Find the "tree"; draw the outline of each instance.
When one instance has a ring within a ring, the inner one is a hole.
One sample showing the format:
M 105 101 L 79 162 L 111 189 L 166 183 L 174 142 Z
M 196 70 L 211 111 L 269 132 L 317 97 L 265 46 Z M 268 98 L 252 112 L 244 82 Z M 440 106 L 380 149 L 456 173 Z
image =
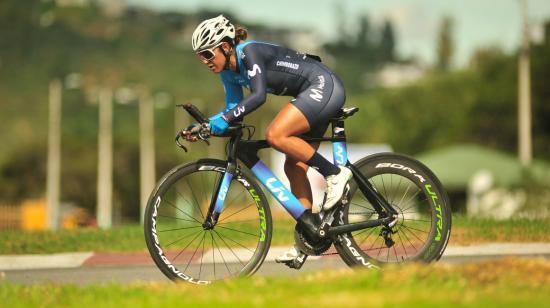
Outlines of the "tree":
M 368 16 L 365 14 L 360 16 L 359 21 L 359 29 L 357 33 L 356 46 L 356 48 L 360 51 L 367 51 L 371 48 L 370 37 L 370 22 Z
M 452 35 L 454 22 L 450 16 L 445 16 L 442 20 L 438 37 L 437 46 L 437 68 L 440 70 L 445 71 L 449 69 L 454 51 L 454 45 Z
M 380 54 L 382 61 L 386 62 L 387 61 L 393 61 L 395 58 L 395 39 L 393 27 L 391 21 L 386 19 L 383 26 L 380 42 Z

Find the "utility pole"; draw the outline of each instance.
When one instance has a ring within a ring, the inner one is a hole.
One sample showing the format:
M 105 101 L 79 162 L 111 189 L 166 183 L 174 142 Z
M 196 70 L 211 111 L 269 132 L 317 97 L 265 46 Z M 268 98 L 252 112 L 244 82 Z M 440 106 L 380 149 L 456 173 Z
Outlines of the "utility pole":
M 150 94 L 146 88 L 140 89 L 139 110 L 140 142 L 140 222 L 143 223 L 143 217 L 149 196 L 155 185 L 156 176 L 155 173 L 154 125 L 154 105 Z
M 47 176 L 47 218 L 48 228 L 56 231 L 59 227 L 59 214 L 60 192 L 61 146 L 61 130 L 62 84 L 60 80 L 56 79 L 50 82 L 49 87 L 49 118 L 48 141 Z
M 113 166 L 112 125 L 113 118 L 112 103 L 113 94 L 111 90 L 106 88 L 101 88 L 99 95 L 99 123 L 98 146 L 98 162 L 97 185 L 97 207 L 96 205 L 98 223 L 99 227 L 105 229 L 111 228 L 112 224 L 112 206 Z
M 524 167 L 530 167 L 532 160 L 532 148 L 531 109 L 530 60 L 529 56 L 530 42 L 528 11 L 528 7 L 527 0 L 520 0 L 523 24 L 522 39 L 522 44 L 518 60 L 518 148 L 520 164 Z

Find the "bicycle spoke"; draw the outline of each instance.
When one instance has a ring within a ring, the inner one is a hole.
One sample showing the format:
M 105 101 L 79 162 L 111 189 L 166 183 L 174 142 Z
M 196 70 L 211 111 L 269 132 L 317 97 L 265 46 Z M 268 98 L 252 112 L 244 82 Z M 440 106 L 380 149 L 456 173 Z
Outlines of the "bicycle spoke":
M 371 230 L 361 242 L 359 245 L 359 246 L 365 242 L 367 238 L 371 236 L 377 228 L 372 228 Z
M 414 228 L 409 226 L 403 225 L 402 225 L 403 227 L 417 231 L 425 233 L 429 233 L 429 231 L 426 231 Z
M 251 203 L 242 209 L 228 216 L 223 218 L 223 219 L 218 221 L 222 222 L 230 217 L 231 217 L 236 214 L 243 211 L 244 210 L 248 208 L 252 205 L 254 205 L 254 203 Z
M 216 246 L 221 257 L 222 257 L 222 261 L 223 261 L 226 268 L 230 276 L 234 275 L 233 274 L 230 270 L 220 249 L 214 237 L 213 238 L 215 244 L 216 242 Z
M 213 269 L 214 275 L 214 280 L 216 280 L 216 270 L 215 253 L 214 244 L 212 232 L 210 231 L 209 233 L 211 238 L 212 250 Z
M 407 218 L 403 218 L 403 220 L 414 221 L 427 222 L 431 223 L 431 220 L 414 219 Z
M 208 195 L 206 191 L 206 187 L 208 187 L 205 182 L 204 178 L 204 174 L 205 176 L 206 172 L 200 172 L 199 174 L 201 175 L 201 179 L 202 187 L 205 188 L 201 190 L 202 192 L 203 200 L 207 201 L 209 200 Z
M 199 211 L 203 220 L 205 219 L 205 216 L 204 216 L 200 207 L 200 204 L 197 199 L 195 193 L 194 188 L 193 190 L 190 184 L 188 179 L 186 179 L 187 186 L 188 186 L 190 191 L 193 198 L 196 203 L 194 203 L 197 208 Z
M 396 206 L 401 209 L 401 205 L 404 199 L 408 193 L 409 190 L 411 185 L 410 184 L 409 182 L 408 184 L 404 194 L 403 195 L 400 201 L 398 202 Z
M 399 179 L 398 185 L 397 186 L 397 190 L 395 191 L 400 191 L 401 183 L 402 183 L 403 177 L 400 176 Z
M 405 228 L 403 233 L 406 234 L 406 232 L 410 233 L 411 234 L 418 240 L 424 244 L 425 242 L 421 239 L 413 232 L 409 230 L 406 228 Z
M 417 203 L 412 203 L 411 205 L 406 208 L 402 210 L 402 213 L 414 213 L 418 212 L 413 210 L 412 212 L 410 212 L 407 210 L 411 209 L 417 205 Z M 419 203 L 421 203 L 420 201 Z
M 407 252 L 406 247 L 405 249 L 404 243 L 401 237 L 400 232 L 397 232 L 398 235 L 400 239 L 400 241 L 406 256 L 408 257 L 406 258 L 409 258 Z
M 250 248 L 245 246 L 242 244 L 238 242 L 237 242 L 229 237 L 222 235 L 224 234 L 219 233 L 219 235 L 224 237 L 225 238 L 242 247 L 248 250 L 253 253 L 256 251 L 250 249 Z
M 218 235 L 218 236 L 222 241 L 225 245 L 233 254 L 241 264 L 244 268 L 244 264 L 245 265 L 235 253 L 229 246 L 221 236 L 216 230 L 213 230 L 216 235 Z
M 244 193 L 247 191 L 245 190 L 241 190 L 241 192 L 235 196 L 233 196 L 233 197 L 229 202 L 225 202 L 223 203 L 228 205 L 226 207 L 224 204 L 224 210 L 225 210 L 230 207 L 233 203 L 233 201 L 234 201 Z
M 391 189 L 393 188 L 393 174 L 390 174 L 390 191 L 391 193 Z M 388 195 L 388 200 L 387 200 L 389 204 L 392 204 L 393 199 L 390 198 L 390 195 Z
M 406 238 L 409 243 L 415 250 L 415 251 L 419 251 L 418 250 L 410 240 L 406 233 L 404 231 L 402 232 L 404 237 Z M 400 230 L 399 232 L 401 232 Z
M 201 255 L 201 258 L 199 270 L 199 279 L 200 281 L 202 270 L 203 261 L 204 255 L 204 251 L 206 239 L 205 241 L 204 239 L 203 244 Z M 206 233 L 203 235 L 206 236 Z
M 382 180 L 384 195 L 383 193 L 384 199 L 386 195 L 387 197 L 387 192 L 384 181 L 384 174 L 382 174 L 381 176 L 380 174 L 381 182 Z
M 189 247 L 200 234 L 200 232 L 197 232 L 197 235 L 182 249 L 171 261 L 173 264 L 177 258 L 184 252 L 187 247 Z
M 421 243 L 423 247 L 426 242 L 418 237 L 415 233 L 411 231 L 406 228 L 404 229 L 403 230 L 408 232 L 414 236 L 415 238 L 421 242 Z M 405 235 L 406 233 L 404 232 L 403 234 Z M 416 247 L 415 248 L 416 250 Z M 417 250 L 418 252 L 418 249 Z
M 192 226 L 190 227 L 185 227 L 172 229 L 162 230 L 157 231 L 157 233 L 173 231 L 182 230 L 186 229 L 199 228 L 203 226 Z
M 256 237 L 260 237 L 259 235 L 246 232 L 238 230 L 231 228 L 220 226 L 218 227 L 220 228 L 227 229 L 232 231 L 241 233 L 249 235 Z
M 196 221 L 195 219 L 195 221 L 182 218 L 173 216 L 161 215 L 159 213 L 158 217 L 170 218 L 173 219 L 180 220 L 184 221 L 191 222 L 195 223 Z
M 374 245 L 378 239 L 378 238 L 377 236 L 371 245 L 368 250 L 370 250 L 373 246 L 374 248 Z
M 222 225 L 235 223 L 252 222 L 256 222 L 259 220 L 257 219 L 247 219 L 249 220 L 244 220 L 234 221 L 219 223 L 219 222 L 215 225 Z
M 408 199 L 406 199 L 408 200 L 404 203 L 407 204 L 415 198 L 421 191 L 419 190 L 417 190 L 415 194 L 411 197 Z M 406 208 L 405 210 L 410 208 L 411 207 L 415 205 L 415 203 L 413 203 L 413 204 Z
M 175 185 L 174 188 L 174 189 L 177 195 L 183 199 L 183 201 L 185 201 L 188 205 L 192 205 L 193 203 L 194 202 L 190 202 L 179 190 Z
M 196 219 L 187 213 L 177 207 L 177 206 L 166 200 L 162 201 L 167 203 L 171 206 L 178 210 L 185 215 L 196 221 L 197 223 L 201 224 L 201 222 L 200 222 Z
M 356 205 L 356 206 L 364 208 L 364 209 L 372 211 L 374 213 L 376 213 L 376 211 L 372 208 L 367 207 L 357 203 L 353 202 L 351 202 L 351 204 Z
M 199 233 L 203 230 L 199 230 L 194 233 L 189 234 L 168 244 L 162 246 L 167 247 L 168 247 L 176 243 L 177 242 L 178 242 L 195 234 Z
M 205 233 L 203 233 L 203 237 L 202 238 L 200 243 L 199 241 L 199 244 L 193 253 L 186 266 L 184 270 L 185 271 L 187 270 L 190 264 L 193 259 L 193 258 L 198 250 L 198 249 L 200 246 L 205 237 Z

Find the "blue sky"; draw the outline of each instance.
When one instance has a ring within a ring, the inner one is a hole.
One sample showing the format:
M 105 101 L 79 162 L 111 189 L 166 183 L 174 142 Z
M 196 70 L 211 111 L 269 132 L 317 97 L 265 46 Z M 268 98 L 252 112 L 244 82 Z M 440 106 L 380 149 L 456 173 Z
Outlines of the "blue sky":
M 472 51 L 479 47 L 488 46 L 499 46 L 509 51 L 517 47 L 520 41 L 521 23 L 519 0 L 384 0 L 279 0 L 275 1 L 247 0 L 232 1 L 212 0 L 126 0 L 131 4 L 137 4 L 151 8 L 163 10 L 171 9 L 192 12 L 202 8 L 230 12 L 238 16 L 246 25 L 247 21 L 277 26 L 301 27 L 316 30 L 323 40 L 336 36 L 337 19 L 336 14 L 337 2 L 341 3 L 348 20 L 348 27 L 353 28 L 358 15 L 367 13 L 373 22 L 380 22 L 386 18 L 393 20 L 398 40 L 398 52 L 402 55 L 416 57 L 425 63 L 434 63 L 436 38 L 442 16 L 449 15 L 454 18 L 455 24 L 454 35 L 456 51 L 455 64 L 460 65 L 466 63 Z M 537 34 L 536 27 L 546 20 L 550 20 L 550 0 L 529 0 L 529 16 Z

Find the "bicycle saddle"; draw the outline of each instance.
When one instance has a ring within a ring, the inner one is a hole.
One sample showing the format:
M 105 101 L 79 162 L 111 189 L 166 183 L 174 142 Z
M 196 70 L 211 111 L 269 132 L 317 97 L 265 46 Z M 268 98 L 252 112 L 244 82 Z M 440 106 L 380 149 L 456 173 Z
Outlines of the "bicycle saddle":
M 335 116 L 329 120 L 343 120 L 349 117 L 350 117 L 360 109 L 357 107 L 348 107 L 346 108 L 341 108 Z

